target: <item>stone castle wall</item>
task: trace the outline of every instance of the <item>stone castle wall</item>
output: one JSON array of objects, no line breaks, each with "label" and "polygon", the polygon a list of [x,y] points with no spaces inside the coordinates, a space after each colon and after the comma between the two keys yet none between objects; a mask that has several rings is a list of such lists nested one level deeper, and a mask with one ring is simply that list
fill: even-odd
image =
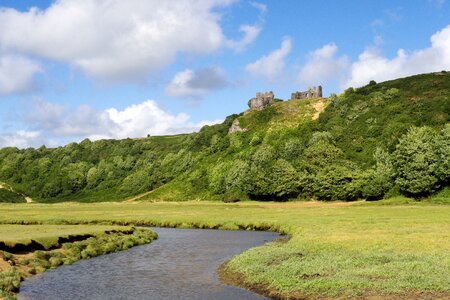
[{"label": "stone castle wall", "polygon": [[301,99],[316,98],[320,98],[323,96],[322,93],[322,86],[319,85],[318,87],[309,88],[308,91],[301,91],[303,92],[298,91],[291,94],[291,99]]},{"label": "stone castle wall", "polygon": [[249,104],[250,109],[253,110],[261,110],[268,106],[270,106],[274,101],[274,94],[271,90],[270,92],[260,93],[262,92],[257,92],[255,98],[250,99]]}]

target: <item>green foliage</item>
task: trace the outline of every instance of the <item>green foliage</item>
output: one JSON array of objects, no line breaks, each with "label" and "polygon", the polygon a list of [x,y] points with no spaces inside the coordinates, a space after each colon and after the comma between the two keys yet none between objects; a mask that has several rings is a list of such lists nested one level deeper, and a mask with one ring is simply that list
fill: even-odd
[{"label": "green foliage", "polygon": [[311,171],[315,171],[329,165],[334,163],[337,160],[343,158],[343,154],[342,150],[326,141],[321,140],[311,145],[304,151],[304,155],[307,164],[311,170]]},{"label": "green foliage", "polygon": [[444,139],[440,138],[437,132],[431,128],[427,127],[412,127],[405,136],[401,138],[394,154],[394,164],[397,173],[396,180],[402,191],[408,194],[418,196],[434,192],[440,185],[440,177],[446,179],[448,170],[441,173],[441,168],[442,164],[448,164],[449,155],[440,155],[448,149],[442,149],[441,144]]},{"label": "green foliage", "polygon": [[375,200],[382,199],[387,192],[392,189],[394,184],[395,172],[391,156],[386,151],[381,148],[377,148],[374,154],[374,156],[376,163],[375,169],[366,171],[367,181],[363,190],[363,196],[370,200]]},{"label": "green foliage", "polygon": [[359,170],[343,165],[332,164],[324,167],[316,173],[312,187],[315,197],[316,195],[319,199],[328,200],[348,200],[346,201],[356,200],[362,196],[362,192],[365,181],[364,174]]},{"label": "green foliage", "polygon": [[303,152],[305,147],[301,139],[295,138],[287,140],[286,142],[283,151],[283,158],[289,161],[293,161],[299,158],[300,156]]},{"label": "green foliage", "polygon": [[0,203],[22,203],[26,202],[23,196],[19,194],[6,189],[1,189],[0,187]]},{"label": "green foliage", "polygon": [[11,267],[2,272],[0,272],[0,296],[8,297],[9,298],[13,298],[14,294],[13,293],[18,291],[19,289],[20,283],[21,281],[21,277],[19,273],[15,267]]},{"label": "green foliage", "polygon": [[299,185],[299,179],[297,171],[289,162],[283,159],[278,159],[274,164],[271,169],[270,176],[270,194],[277,197],[281,197],[291,195],[296,195],[298,191]]},{"label": "green foliage", "polygon": [[[153,190],[145,199],[171,200],[205,199],[245,199],[249,198],[284,200],[290,198],[344,199],[349,200],[361,197],[371,200],[403,194],[416,197],[426,196],[450,185],[450,73],[420,75],[381,83],[372,82],[360,89],[349,88],[342,94],[326,99],[308,99],[300,101],[277,101],[265,109],[228,116],[222,124],[205,126],[197,133],[169,136],[155,136],[138,139],[84,141],[56,148],[23,149],[5,148],[0,150],[0,180],[6,182],[21,194],[29,195],[38,202],[79,201],[110,201],[124,199]],[[244,131],[228,134],[229,127],[237,117]],[[423,134],[411,134],[411,126],[419,128],[426,127]],[[324,111],[317,115],[324,106]]]}]

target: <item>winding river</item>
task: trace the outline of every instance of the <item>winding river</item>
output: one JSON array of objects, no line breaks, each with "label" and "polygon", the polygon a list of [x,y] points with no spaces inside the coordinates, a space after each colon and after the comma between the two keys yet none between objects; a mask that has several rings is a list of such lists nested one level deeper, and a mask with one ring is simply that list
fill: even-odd
[{"label": "winding river", "polygon": [[69,266],[63,266],[23,281],[18,299],[64,299],[68,300],[85,299],[261,299],[265,298],[249,291],[220,283],[217,274],[218,267],[225,261],[249,248],[260,245],[277,237],[279,234],[266,232],[181,229],[153,228],[158,234],[159,238],[151,244],[135,247],[129,250],[77,262]]}]

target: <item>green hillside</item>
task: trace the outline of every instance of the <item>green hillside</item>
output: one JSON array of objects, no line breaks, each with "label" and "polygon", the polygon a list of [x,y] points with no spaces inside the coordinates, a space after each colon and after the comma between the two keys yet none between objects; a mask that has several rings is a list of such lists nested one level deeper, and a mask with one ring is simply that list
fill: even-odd
[{"label": "green hillside", "polygon": [[19,194],[13,192],[6,189],[0,188],[0,203],[25,203],[26,201],[23,196],[22,196]]},{"label": "green hillside", "polygon": [[[200,199],[232,201],[251,199],[272,200],[305,199],[336,200],[375,199],[402,194],[419,198],[438,192],[448,186],[450,177],[450,73],[443,72],[413,76],[377,84],[373,82],[363,88],[346,90],[343,94],[329,98],[282,101],[260,111],[251,111],[227,117],[222,124],[204,127],[197,133],[171,136],[118,140],[84,141],[53,149],[44,148],[19,150],[15,148],[0,149],[0,180],[7,182],[20,192],[32,196],[34,200],[46,202],[67,201],[108,201],[125,199],[150,191],[143,199],[158,200],[181,200]],[[229,133],[230,126],[237,117],[243,131]]]}]

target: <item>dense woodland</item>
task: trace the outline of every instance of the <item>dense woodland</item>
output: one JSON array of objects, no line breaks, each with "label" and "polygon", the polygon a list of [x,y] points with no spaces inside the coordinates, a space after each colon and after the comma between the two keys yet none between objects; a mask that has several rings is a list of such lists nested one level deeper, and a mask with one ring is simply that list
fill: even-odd
[{"label": "dense woodland", "polygon": [[[68,201],[105,201],[125,199],[154,189],[145,199],[178,200],[203,199],[230,201],[250,199],[285,201],[291,199],[354,200],[362,198],[372,200],[401,194],[420,199],[436,192],[447,193],[450,177],[450,73],[441,72],[410,77],[377,84],[373,82],[359,89],[348,88],[342,95],[334,95],[328,99],[291,100],[276,103],[266,109],[229,116],[222,124],[204,127],[197,133],[181,135],[118,140],[83,141],[52,149],[44,147],[33,149],[4,148],[0,150],[0,180],[9,184],[17,191],[44,202]],[[228,133],[229,127],[237,117],[244,132]],[[314,107],[320,101],[327,107],[317,118],[313,118]]]}]

